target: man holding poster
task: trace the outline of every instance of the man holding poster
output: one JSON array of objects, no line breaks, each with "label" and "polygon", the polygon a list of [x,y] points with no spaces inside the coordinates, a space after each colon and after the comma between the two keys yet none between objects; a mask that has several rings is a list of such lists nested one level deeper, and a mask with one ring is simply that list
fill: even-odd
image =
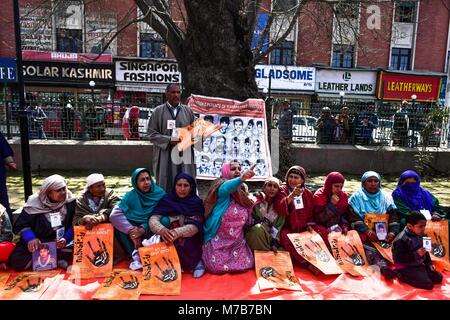
[{"label": "man holding poster", "polygon": [[156,178],[157,184],[161,186],[167,192],[172,191],[172,184],[176,175],[181,172],[183,172],[195,177],[196,173],[194,162],[194,154],[192,145],[185,150],[179,150],[178,145],[181,141],[178,133],[181,128],[187,127],[194,123],[195,118],[191,109],[185,105],[180,104],[181,96],[180,86],[177,84],[169,84],[166,89],[166,93],[167,103],[156,107],[150,119],[148,127],[148,134],[150,140],[154,146],[154,157],[153,162],[154,164],[153,173]]}]

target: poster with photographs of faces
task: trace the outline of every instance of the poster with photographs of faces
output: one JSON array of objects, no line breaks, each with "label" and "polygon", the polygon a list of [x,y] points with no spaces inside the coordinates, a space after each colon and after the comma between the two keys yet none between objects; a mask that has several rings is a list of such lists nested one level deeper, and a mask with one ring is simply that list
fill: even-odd
[{"label": "poster with photographs of faces", "polygon": [[256,163],[254,181],[260,181],[271,175],[271,162],[268,143],[268,135],[266,122],[264,101],[260,99],[249,99],[243,102],[233,100],[192,95],[188,104],[199,117],[216,125],[220,125],[221,129],[210,136],[203,137],[202,141],[195,145],[195,159],[197,170],[197,179],[215,179],[221,176],[221,168],[226,161],[236,160],[241,164],[242,173]]}]

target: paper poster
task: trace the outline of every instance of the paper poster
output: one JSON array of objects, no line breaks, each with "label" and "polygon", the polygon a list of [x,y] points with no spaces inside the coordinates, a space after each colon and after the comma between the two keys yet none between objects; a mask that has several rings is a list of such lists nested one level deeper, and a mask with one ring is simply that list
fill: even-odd
[{"label": "paper poster", "polygon": [[26,272],[20,273],[7,282],[5,286],[0,291],[0,300],[38,300],[56,278],[59,272],[55,270],[56,271],[32,272]]},{"label": "paper poster", "polygon": [[139,253],[143,267],[142,294],[167,295],[179,295],[181,290],[181,268],[177,252],[175,247],[172,243],[168,245],[163,242],[139,248]]},{"label": "paper poster", "polygon": [[343,272],[329,251],[325,243],[319,234],[314,231],[307,231],[307,232],[287,234],[297,252],[306,260],[322,271],[323,273],[328,275],[333,274],[342,274]]},{"label": "paper poster", "polygon": [[392,248],[393,242],[389,243],[388,243],[384,241],[379,241],[381,242],[371,242],[381,255],[387,260],[391,263],[394,263],[393,258]]},{"label": "paper poster", "polygon": [[279,251],[275,253],[272,251],[262,251],[254,250],[255,258],[255,269],[259,287],[261,291],[269,289],[283,289],[297,291],[303,291],[294,272],[291,259],[289,252],[283,251]]},{"label": "paper poster", "polygon": [[386,226],[388,226],[389,218],[389,214],[368,213],[367,213],[366,214],[364,219],[364,223],[368,226],[369,229],[374,231],[375,232],[376,232],[375,225],[377,223],[382,222],[386,224]]},{"label": "paper poster", "polygon": [[442,269],[450,270],[449,255],[449,248],[448,227],[448,223],[447,219],[442,221],[427,221],[425,231],[425,235],[432,238],[432,248],[430,254],[431,259],[432,259],[434,264],[436,264],[438,268]]},{"label": "paper poster", "polygon": [[345,236],[340,232],[333,232],[329,233],[328,238],[334,256],[339,266],[345,271],[354,276],[365,276],[369,274],[367,269],[369,265],[361,240],[357,231],[351,229]]},{"label": "paper poster", "polygon": [[10,276],[10,273],[0,273],[0,290],[2,290],[7,282]]},{"label": "paper poster", "polygon": [[80,278],[81,279],[86,279],[109,276],[112,271],[113,255],[113,245],[114,229],[112,224],[100,224],[87,231],[84,226],[74,226],[74,253],[72,271],[70,279]]},{"label": "paper poster", "polygon": [[195,144],[195,161],[197,169],[197,178],[202,179],[213,180],[220,176],[223,163],[232,160],[237,160],[241,165],[242,171],[249,169],[252,165],[256,164],[254,181],[261,181],[272,175],[271,160],[268,143],[268,131],[266,123],[265,104],[262,99],[249,99],[242,102],[234,100],[192,95],[188,104],[195,114],[205,121],[221,128],[209,136],[204,137],[200,142]]},{"label": "paper poster", "polygon": [[55,269],[57,268],[57,250],[55,242],[47,242],[45,243],[40,243],[37,250],[32,253],[32,259],[33,271],[43,271]]},{"label": "paper poster", "polygon": [[111,274],[107,277],[101,286],[97,291],[93,297],[94,299],[105,300],[138,300],[139,298],[142,286],[142,272],[138,271],[134,271],[126,269],[116,269],[118,270],[113,270]]}]

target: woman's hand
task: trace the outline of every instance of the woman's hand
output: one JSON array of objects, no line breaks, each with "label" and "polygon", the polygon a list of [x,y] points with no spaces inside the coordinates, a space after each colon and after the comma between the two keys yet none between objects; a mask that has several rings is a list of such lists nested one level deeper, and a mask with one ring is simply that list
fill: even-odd
[{"label": "woman's hand", "polygon": [[385,241],[388,243],[391,243],[395,238],[395,234],[393,232],[389,232],[387,236]]},{"label": "woman's hand", "polygon": [[337,204],[340,200],[339,196],[335,194],[333,194],[330,200],[333,205],[337,205]]},{"label": "woman's hand", "polygon": [[255,174],[254,171],[253,171],[256,166],[256,164],[253,164],[249,170],[245,171],[241,177],[241,181],[243,182],[251,178],[256,175]]},{"label": "woman's hand", "polygon": [[433,214],[431,220],[434,221],[439,221],[443,219],[439,216],[435,214]]},{"label": "woman's hand", "polygon": [[57,249],[61,249],[65,247],[67,242],[66,239],[62,238],[56,241],[56,243]]},{"label": "woman's hand", "polygon": [[93,227],[99,223],[97,219],[94,215],[86,215],[79,220],[80,225],[85,226],[87,230],[91,230]]},{"label": "woman's hand", "polygon": [[367,230],[365,233],[367,237],[368,237],[370,241],[374,242],[378,242],[378,238],[376,234],[373,230]]},{"label": "woman's hand", "polygon": [[28,245],[28,248],[29,252],[33,253],[34,251],[38,250],[39,246],[41,243],[42,242],[38,239],[34,239],[34,240],[29,241],[27,247]]},{"label": "woman's hand", "polygon": [[160,235],[164,242],[169,243],[171,243],[176,240],[176,237],[172,231],[166,228],[164,228],[160,233]]}]

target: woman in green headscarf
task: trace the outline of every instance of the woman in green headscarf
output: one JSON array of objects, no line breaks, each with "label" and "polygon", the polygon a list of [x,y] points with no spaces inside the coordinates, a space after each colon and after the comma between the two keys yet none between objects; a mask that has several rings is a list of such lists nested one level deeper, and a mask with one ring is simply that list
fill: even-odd
[{"label": "woman in green headscarf", "polygon": [[150,175],[149,169],[139,168],[133,172],[131,179],[133,189],[125,194],[121,201],[114,208],[110,215],[110,219],[116,230],[116,238],[120,243],[123,249],[131,256],[133,250],[142,246],[142,240],[149,235],[149,227],[148,222],[152,212],[161,198],[165,195],[165,191],[154,182]]}]

